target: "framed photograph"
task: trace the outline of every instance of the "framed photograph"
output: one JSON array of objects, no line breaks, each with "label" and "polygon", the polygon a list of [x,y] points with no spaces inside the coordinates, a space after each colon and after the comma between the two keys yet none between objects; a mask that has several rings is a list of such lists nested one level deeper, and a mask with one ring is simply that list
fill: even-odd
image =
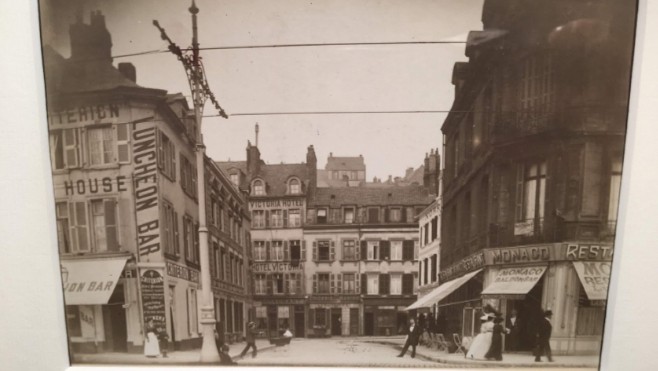
[{"label": "framed photograph", "polygon": [[39,5],[52,192],[52,224],[56,232],[68,348],[71,365],[162,366],[239,364],[247,366],[378,367],[599,367],[607,327],[609,285],[614,259],[626,140],[638,4],[634,1],[534,1],[300,2],[120,1],[40,1]]}]

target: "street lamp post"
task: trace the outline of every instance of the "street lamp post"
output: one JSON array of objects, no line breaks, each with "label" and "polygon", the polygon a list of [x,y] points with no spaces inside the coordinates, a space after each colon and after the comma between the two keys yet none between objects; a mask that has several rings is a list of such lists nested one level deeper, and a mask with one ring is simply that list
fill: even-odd
[{"label": "street lamp post", "polygon": [[197,126],[195,150],[196,156],[197,182],[197,191],[199,214],[199,245],[202,301],[201,305],[202,345],[200,356],[200,363],[214,363],[219,362],[220,358],[215,342],[214,331],[214,307],[212,298],[208,240],[208,230],[206,224],[206,209],[205,176],[204,166],[205,150],[201,128],[203,109],[206,102],[209,98],[222,117],[227,118],[226,114],[219,105],[209,88],[199,56],[199,49],[197,23],[197,15],[199,11],[193,0],[189,10],[191,14],[193,30],[192,53],[184,52],[174,43],[170,39],[156,20],[152,22],[160,31],[162,39],[169,42],[169,49],[182,62],[186,72],[192,95],[195,119]]}]

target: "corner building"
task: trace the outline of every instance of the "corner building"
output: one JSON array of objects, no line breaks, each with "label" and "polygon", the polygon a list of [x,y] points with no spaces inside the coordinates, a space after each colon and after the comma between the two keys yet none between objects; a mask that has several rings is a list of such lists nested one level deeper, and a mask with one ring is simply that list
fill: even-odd
[{"label": "corner building", "polygon": [[521,326],[518,341],[505,343],[506,351],[529,351],[533,345],[537,325],[543,316],[542,310],[550,309],[554,313],[551,346],[556,354],[598,353],[600,349],[616,223],[627,112],[634,15],[633,6],[612,1],[589,3],[566,1],[486,0],[482,17],[484,31],[470,32],[466,48],[468,63],[456,63],[454,68],[455,102],[443,126],[445,159],[439,283],[439,312],[446,316],[448,327],[444,332],[472,336],[478,332],[481,307],[489,303],[507,315],[516,309]]}]

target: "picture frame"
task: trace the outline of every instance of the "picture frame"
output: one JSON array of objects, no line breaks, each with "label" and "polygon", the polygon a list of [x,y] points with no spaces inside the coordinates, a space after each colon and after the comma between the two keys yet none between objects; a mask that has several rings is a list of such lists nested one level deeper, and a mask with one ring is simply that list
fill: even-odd
[{"label": "picture frame", "polygon": [[[606,320],[606,334],[615,334],[604,339],[601,369],[616,369],[651,364],[651,350],[647,349],[643,329],[656,323],[647,307],[655,307],[658,302],[655,297],[648,303],[646,293],[653,293],[651,271],[642,272],[644,282],[640,282],[636,268],[646,266],[646,261],[657,254],[646,243],[652,240],[650,225],[651,215],[638,201],[642,200],[644,205],[651,205],[657,200],[645,189],[640,189],[640,195],[632,193],[634,185],[642,185],[652,178],[651,144],[658,133],[651,126],[651,122],[656,116],[656,109],[649,106],[656,100],[655,89],[649,92],[655,95],[643,95],[650,87],[650,82],[658,80],[655,69],[657,52],[655,43],[649,41],[656,32],[657,11],[655,7],[651,8],[646,0],[640,0],[636,41],[638,45],[635,58],[625,164],[630,164],[624,173],[622,194],[620,222],[625,228],[617,237],[615,244],[634,247],[617,253],[613,265],[613,278],[609,301],[614,304]],[[19,213],[9,213],[3,208],[3,225],[15,227],[15,237],[8,240],[15,245],[24,243],[34,249],[34,264],[30,266],[18,266],[9,259],[3,258],[3,269],[9,277],[30,277],[11,287],[9,300],[14,304],[8,316],[3,316],[2,321],[20,320],[2,328],[8,328],[7,338],[20,339],[16,355],[11,355],[10,362],[16,362],[15,368],[95,370],[99,367],[69,367],[67,362],[63,302],[59,286],[60,272],[56,269],[58,260],[54,228],[51,222],[54,218],[54,209],[49,205],[47,215],[39,208],[31,208]],[[21,96],[10,104],[24,109],[15,109],[9,117],[12,122],[26,122],[26,116],[15,111],[29,112],[27,119],[44,123],[46,118],[43,93],[43,83],[39,65],[38,12],[35,2],[29,4],[12,4],[14,14],[27,15],[30,21],[27,28],[18,24],[25,19],[17,17],[8,24],[24,31],[22,43],[13,40],[12,44],[23,44],[17,47],[19,58],[10,65],[27,76],[35,91],[30,98]],[[18,198],[8,205],[21,201],[27,203],[42,199],[47,205],[52,198],[50,173],[45,126],[39,125],[35,136],[35,128],[24,125],[22,129],[2,128],[3,134],[13,134],[9,151],[22,151],[17,144],[29,137],[27,158],[35,167],[26,169],[18,164],[2,169],[9,175],[8,180],[24,186],[27,174],[32,182],[16,194],[11,188],[3,189],[3,198],[13,194]],[[35,225],[48,232],[34,238]],[[11,81],[17,92],[25,81]],[[10,252],[8,257],[24,263],[15,252]],[[39,102],[39,111],[33,109],[34,102]],[[130,369],[160,369],[152,367],[134,368]],[[126,369],[121,366],[102,369]]]}]

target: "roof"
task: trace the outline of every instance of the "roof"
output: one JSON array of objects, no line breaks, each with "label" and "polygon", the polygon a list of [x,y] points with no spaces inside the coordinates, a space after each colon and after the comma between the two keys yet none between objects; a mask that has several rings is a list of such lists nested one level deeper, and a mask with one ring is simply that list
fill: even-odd
[{"label": "roof", "polygon": [[[283,196],[287,195],[287,182],[292,177],[297,177],[303,182],[308,185],[308,174],[306,164],[261,164],[259,172],[250,175],[250,179],[247,179],[247,186],[256,178],[264,180],[267,186],[267,197],[276,196]],[[247,172],[247,165],[246,161],[230,161],[226,162],[215,162],[226,174],[230,174],[230,169],[237,169],[248,175]],[[250,197],[259,197],[253,195]]]},{"label": "roof", "polygon": [[424,165],[422,165],[416,169],[409,175],[404,177],[403,181],[407,183],[412,183],[416,182],[421,185],[423,184],[424,179]]},{"label": "roof", "polygon": [[336,170],[353,170],[358,171],[360,170],[365,171],[366,168],[363,157],[360,156],[356,157],[337,157],[331,156],[327,158],[327,163],[324,169],[329,171]]},{"label": "roof", "polygon": [[369,187],[352,187],[330,188],[318,188],[315,193],[315,197],[311,201],[309,206],[328,205],[341,205],[341,204],[362,206],[373,205],[429,205],[434,201],[434,197],[430,195],[427,189],[421,186],[411,185],[412,186],[396,187],[396,186],[377,188]]}]

